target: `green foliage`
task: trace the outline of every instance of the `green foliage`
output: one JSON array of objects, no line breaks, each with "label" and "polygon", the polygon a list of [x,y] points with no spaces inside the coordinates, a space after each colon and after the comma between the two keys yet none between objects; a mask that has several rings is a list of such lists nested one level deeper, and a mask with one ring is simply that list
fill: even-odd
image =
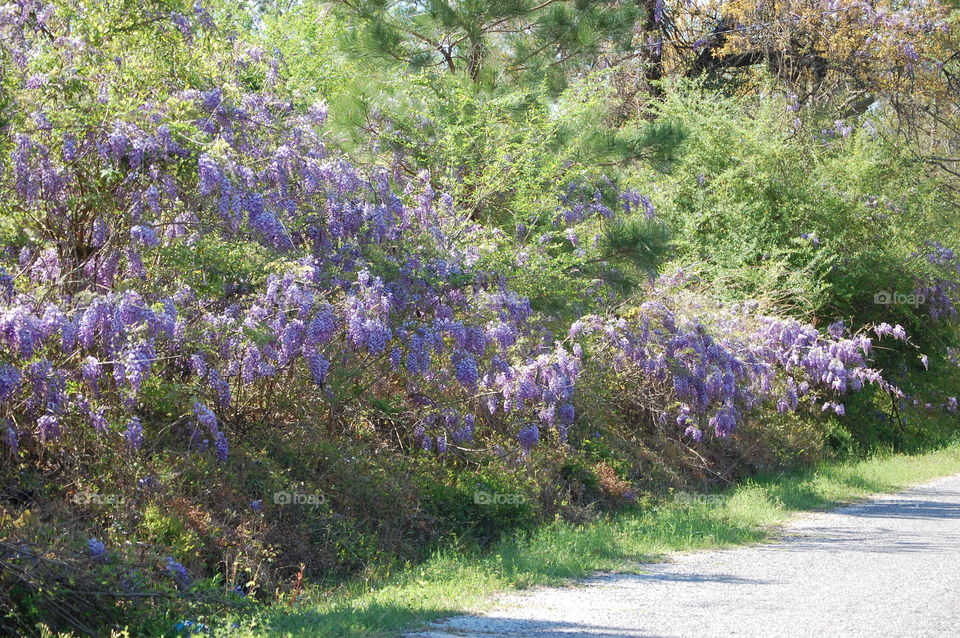
[{"label": "green foliage", "polygon": [[[407,173],[428,171],[435,189],[450,193],[459,209],[471,211],[472,219],[513,232],[514,225],[551,222],[558,192],[572,183],[616,176],[619,167],[642,161],[660,169],[669,167],[685,137],[685,130],[674,121],[666,120],[617,128],[609,123],[611,92],[608,74],[598,73],[585,78],[554,98],[540,86],[488,91],[456,77],[422,74],[369,83],[359,79],[351,88],[340,93],[330,106],[334,129],[357,145],[368,139],[368,131],[375,131],[375,148],[365,148],[372,161],[382,155],[401,160]],[[293,71],[309,77],[309,69]]]},{"label": "green foliage", "polygon": [[473,543],[486,546],[498,541],[504,536],[518,531],[531,529],[537,520],[530,485],[494,467],[475,471],[461,471],[443,476],[438,480],[425,479],[422,483],[423,503],[427,516],[433,520],[439,531],[460,537],[460,541],[469,545]]},{"label": "green foliage", "polygon": [[177,287],[186,285],[200,294],[224,295],[228,298],[242,296],[264,281],[269,274],[278,270],[284,265],[283,261],[262,247],[250,242],[225,241],[218,237],[208,235],[199,237],[191,245],[175,244],[162,247],[159,257],[164,266],[162,273],[167,276],[167,281],[158,281],[157,285],[166,285],[175,291]]},{"label": "green foliage", "polygon": [[144,509],[141,533],[145,541],[157,545],[171,548],[173,555],[180,557],[196,557],[201,545],[201,541],[195,533],[189,530],[186,524],[176,516],[168,512],[162,511],[158,506],[151,504]]},{"label": "green foliage", "polygon": [[358,57],[373,55],[383,61],[403,64],[415,70],[438,70],[467,77],[470,81],[492,86],[504,80],[544,82],[554,90],[562,88],[572,73],[594,59],[602,50],[625,51],[632,45],[634,25],[642,14],[639,3],[629,2],[614,4],[601,0],[538,2],[534,0],[479,0],[464,3],[445,0],[418,0],[402,3],[392,3],[379,0],[338,0],[332,3],[356,28],[349,31],[348,48]]},{"label": "green foliage", "polygon": [[641,271],[651,274],[655,273],[660,262],[669,247],[670,233],[665,224],[658,220],[634,217],[620,220],[606,226],[603,236],[604,260],[616,258],[628,263]]},{"label": "green foliage", "polygon": [[266,13],[259,35],[266,47],[278,51],[285,63],[283,77],[287,90],[299,104],[308,106],[319,101],[335,102],[343,91],[366,75],[373,74],[374,70],[347,55],[338,44],[349,33],[350,27],[346,21],[333,19],[329,6],[318,2],[297,3],[288,10],[273,10]]},{"label": "green foliage", "polygon": [[719,295],[730,300],[749,298],[764,299],[781,308],[790,308],[809,318],[847,319],[857,326],[881,320],[917,328],[922,321],[916,308],[874,305],[874,294],[883,291],[909,292],[928,273],[922,259],[915,257],[929,239],[954,240],[956,233],[948,221],[950,212],[936,185],[911,158],[876,132],[879,124],[867,118],[840,123],[823,123],[814,118],[797,119],[786,101],[771,97],[734,99],[683,85],[671,88],[656,112],[682,123],[691,132],[685,155],[658,193],[661,211],[676,230],[679,262],[711,281]]}]

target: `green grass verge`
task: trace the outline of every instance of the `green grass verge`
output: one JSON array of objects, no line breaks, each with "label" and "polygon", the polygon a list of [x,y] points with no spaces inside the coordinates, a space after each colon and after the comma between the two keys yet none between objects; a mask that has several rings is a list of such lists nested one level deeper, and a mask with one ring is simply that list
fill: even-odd
[{"label": "green grass verge", "polygon": [[244,628],[230,633],[236,636],[391,636],[443,616],[484,609],[496,592],[538,585],[558,584],[599,571],[630,571],[669,552],[723,547],[762,540],[774,534],[776,525],[788,521],[796,513],[834,507],[873,494],[896,491],[914,483],[960,472],[960,445],[913,456],[892,455],[851,462],[827,464],[800,474],[759,477],[710,499],[686,499],[686,503],[671,501],[605,518],[581,527],[559,522],[542,527],[530,535],[508,539],[483,554],[439,552],[426,562],[380,579],[375,583],[353,582],[334,592],[310,592],[292,608],[271,607],[254,618],[239,619]]}]

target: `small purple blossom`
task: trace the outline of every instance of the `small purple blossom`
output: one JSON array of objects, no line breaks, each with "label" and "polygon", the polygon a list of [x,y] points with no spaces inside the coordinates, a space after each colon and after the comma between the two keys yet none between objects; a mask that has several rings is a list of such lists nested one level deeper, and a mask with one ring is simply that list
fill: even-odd
[{"label": "small purple blossom", "polygon": [[226,463],[228,459],[229,446],[225,435],[221,432],[217,432],[214,438],[214,449],[217,460],[221,463]]},{"label": "small purple blossom", "polygon": [[37,424],[37,430],[40,441],[45,443],[51,441],[57,440],[60,436],[61,432],[59,421],[56,415],[51,414],[47,414],[39,417]]},{"label": "small purple blossom", "polygon": [[143,225],[138,225],[131,228],[130,232],[131,240],[144,247],[155,247],[160,245],[160,240],[156,232],[152,227]]},{"label": "small purple blossom", "polygon": [[518,434],[518,440],[524,453],[529,453],[532,449],[539,441],[540,436],[539,429],[536,424],[529,424],[520,430]]},{"label": "small purple blossom", "polygon": [[4,424],[3,442],[12,454],[17,455],[19,451],[19,440],[17,431],[10,420],[6,420]]},{"label": "small purple blossom", "polygon": [[323,387],[330,369],[330,365],[326,358],[318,352],[314,351],[308,351],[304,356],[314,382],[318,386]]},{"label": "small purple blossom", "polygon": [[884,322],[874,327],[874,331],[878,337],[882,337],[893,333],[893,327],[889,324]]},{"label": "small purple blossom", "polygon": [[184,589],[190,586],[191,580],[185,567],[181,564],[177,562],[171,557],[166,557],[166,568],[168,573],[179,587]]},{"label": "small purple blossom", "polygon": [[212,433],[218,432],[218,425],[216,415],[206,406],[197,400],[194,405],[194,413],[197,419],[198,423]]},{"label": "small purple blossom", "polygon": [[123,435],[129,449],[133,451],[138,451],[142,446],[144,439],[144,432],[140,420],[134,417],[130,419]]},{"label": "small purple blossom", "polygon": [[90,538],[87,542],[89,556],[96,562],[106,562],[107,557],[105,544],[95,538]]},{"label": "small purple blossom", "polygon": [[5,401],[14,394],[20,385],[21,375],[19,370],[14,366],[7,364],[0,364],[0,402]]},{"label": "small purple blossom", "polygon": [[472,354],[464,353],[460,353],[457,357],[454,364],[454,370],[455,376],[462,386],[471,391],[476,389],[479,376],[476,359]]},{"label": "small purple blossom", "polygon": [[212,194],[219,186],[223,176],[220,167],[216,161],[208,155],[204,154],[199,157],[199,191],[201,196],[207,196]]}]

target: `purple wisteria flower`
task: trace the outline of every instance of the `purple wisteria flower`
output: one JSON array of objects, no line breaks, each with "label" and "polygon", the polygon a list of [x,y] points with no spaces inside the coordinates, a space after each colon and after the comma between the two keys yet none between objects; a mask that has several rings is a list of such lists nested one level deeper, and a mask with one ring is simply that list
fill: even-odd
[{"label": "purple wisteria flower", "polygon": [[200,156],[198,163],[199,171],[199,191],[201,196],[207,196],[212,194],[219,186],[223,177],[219,164],[214,159],[205,154]]},{"label": "purple wisteria flower", "polygon": [[141,448],[144,441],[144,432],[140,420],[134,416],[130,420],[123,434],[124,438],[129,449],[133,451],[137,451]]},{"label": "purple wisteria flower", "polygon": [[99,360],[92,355],[85,358],[81,365],[81,373],[83,378],[90,388],[94,396],[99,395],[99,382],[101,367]]},{"label": "purple wisteria flower", "polygon": [[323,355],[315,351],[307,351],[304,355],[313,380],[316,385],[323,388],[330,368],[330,364]]},{"label": "purple wisteria flower", "polygon": [[60,424],[56,415],[50,414],[46,414],[39,418],[37,422],[37,433],[40,441],[44,443],[57,440],[61,434]]},{"label": "purple wisteria flower", "polygon": [[216,415],[205,405],[198,401],[194,405],[194,410],[198,423],[212,433],[218,432],[218,427]]},{"label": "purple wisteria flower", "polygon": [[214,438],[214,449],[217,460],[221,463],[226,463],[228,459],[228,450],[229,452],[228,442],[225,435],[221,432],[217,432]]},{"label": "purple wisteria flower", "polygon": [[188,588],[192,582],[186,569],[181,563],[176,562],[173,558],[168,556],[166,559],[166,569],[168,573],[173,579],[179,588],[184,589]]},{"label": "purple wisteria flower", "polygon": [[97,434],[105,434],[108,430],[108,424],[106,416],[106,409],[102,407],[90,412],[90,418],[91,426]]},{"label": "purple wisteria flower", "polygon": [[13,424],[7,419],[3,424],[3,442],[13,455],[17,455],[19,452],[19,439],[17,431]]},{"label": "purple wisteria flower", "polygon": [[107,556],[105,544],[95,538],[91,538],[87,541],[89,557],[96,562],[106,562]]},{"label": "purple wisteria flower", "polygon": [[540,436],[539,429],[536,424],[529,424],[520,430],[517,438],[524,453],[529,453],[535,445],[539,442]]},{"label": "purple wisteria flower", "polygon": [[7,364],[0,364],[0,402],[5,401],[15,393],[20,385],[21,375],[19,370],[14,366]]},{"label": "purple wisteria flower", "polygon": [[874,327],[874,331],[878,337],[882,337],[893,334],[893,328],[890,324],[883,322]]},{"label": "purple wisteria flower", "polygon": [[160,240],[156,232],[152,227],[143,225],[138,225],[131,228],[130,234],[133,241],[144,247],[155,247],[160,245]]},{"label": "purple wisteria flower", "polygon": [[472,354],[466,353],[459,353],[455,356],[454,373],[456,378],[462,386],[471,391],[475,390],[479,379],[479,375],[476,358]]}]

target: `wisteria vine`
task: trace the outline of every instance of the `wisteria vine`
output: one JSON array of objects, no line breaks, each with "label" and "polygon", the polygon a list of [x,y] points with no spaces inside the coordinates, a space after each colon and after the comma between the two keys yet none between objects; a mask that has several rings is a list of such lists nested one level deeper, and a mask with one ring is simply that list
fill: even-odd
[{"label": "wisteria vine", "polygon": [[[78,79],[51,72],[50,59],[101,61],[101,51],[81,38],[67,38],[70,18],[54,4],[21,0],[0,11],[0,45],[18,88],[22,117],[11,126],[10,170],[3,177],[8,208],[29,230],[0,254],[0,403],[5,446],[16,453],[27,440],[38,451],[58,442],[73,428],[88,427],[99,437],[115,437],[130,454],[140,454],[150,441],[150,384],[176,383],[182,389],[180,423],[189,446],[228,461],[231,427],[268,416],[274,391],[313,387],[305,403],[323,403],[334,420],[363,393],[399,398],[414,445],[441,455],[473,442],[481,428],[511,435],[526,454],[552,431],[563,442],[577,417],[575,392],[590,353],[610,352],[610,366],[634,366],[670,389],[656,412],[699,441],[705,425],[725,437],[756,407],[768,402],[781,411],[794,410],[805,400],[842,415],[841,395],[872,383],[897,393],[869,364],[872,340],[835,325],[825,334],[795,321],[728,312],[710,326],[680,315],[660,301],[648,301],[629,318],[582,317],[566,334],[554,334],[501,273],[484,267],[483,254],[495,249],[499,234],[474,222],[447,194],[435,192],[430,174],[405,175],[400,164],[358,167],[330,145],[324,131],[328,112],[323,102],[296,109],[279,87],[280,60],[238,40],[219,60],[220,81],[181,86],[124,109],[116,107],[111,75]],[[195,249],[209,238],[267,257],[260,278],[213,291],[178,284],[163,265],[180,248]],[[652,200],[635,191],[585,195],[573,187],[559,198],[553,225],[579,256],[589,259],[586,233],[619,218],[655,218]],[[196,35],[216,28],[200,4],[191,11],[157,15],[156,28],[189,44]],[[75,79],[89,95],[91,118],[82,125],[51,107],[77,92]],[[877,336],[907,339],[902,327],[877,326]],[[941,250],[930,259],[955,259]],[[547,234],[538,249],[551,249]],[[120,74],[125,60],[112,61]]]}]

